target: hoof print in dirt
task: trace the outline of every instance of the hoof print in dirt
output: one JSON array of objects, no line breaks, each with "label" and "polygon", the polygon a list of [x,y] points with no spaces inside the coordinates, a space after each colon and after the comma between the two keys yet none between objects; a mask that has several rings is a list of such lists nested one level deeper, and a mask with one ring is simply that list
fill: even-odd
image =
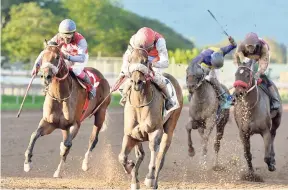
[{"label": "hoof print in dirt", "polygon": [[263,178],[262,177],[258,175],[253,172],[250,172],[242,174],[241,179],[241,180],[245,181],[256,182],[264,182]]}]

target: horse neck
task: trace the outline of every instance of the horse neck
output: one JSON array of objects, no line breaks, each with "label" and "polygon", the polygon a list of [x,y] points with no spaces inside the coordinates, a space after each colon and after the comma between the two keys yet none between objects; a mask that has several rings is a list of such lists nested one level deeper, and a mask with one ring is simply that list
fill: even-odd
[{"label": "horse neck", "polygon": [[199,101],[203,101],[203,99],[207,93],[207,82],[205,81],[203,81],[201,85],[194,91],[193,96],[195,99],[195,100]]},{"label": "horse neck", "polygon": [[130,100],[132,105],[142,105],[149,102],[151,99],[153,94],[152,93],[152,88],[154,88],[150,85],[152,85],[151,82],[147,82],[142,90],[138,91],[134,90],[133,87],[131,89]]},{"label": "horse neck", "polygon": [[[258,102],[256,101],[259,101],[259,93],[260,93],[258,88],[260,87],[256,86],[255,85],[254,89],[252,89],[249,93],[248,92],[245,96],[243,100],[245,101],[243,102],[246,106],[250,108],[254,106],[256,106],[254,105]],[[252,88],[255,84],[253,81]]]},{"label": "horse neck", "polygon": [[[53,97],[61,99],[68,97],[72,89],[71,90],[71,85],[72,79],[68,76],[62,80],[58,80],[55,78],[54,77],[51,84],[49,87],[49,93],[50,91],[52,96],[53,94]],[[60,68],[56,76],[59,78],[61,78],[65,76],[69,71],[67,67],[64,66]]]}]

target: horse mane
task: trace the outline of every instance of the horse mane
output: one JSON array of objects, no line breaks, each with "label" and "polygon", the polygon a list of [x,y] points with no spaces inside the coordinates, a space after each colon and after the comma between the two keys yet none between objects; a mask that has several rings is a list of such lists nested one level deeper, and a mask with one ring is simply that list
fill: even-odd
[{"label": "horse mane", "polygon": [[59,50],[58,46],[46,46],[45,50],[46,50],[54,52],[58,54],[60,52],[60,48]]},{"label": "horse mane", "polygon": [[146,66],[148,66],[148,54],[146,50],[144,49],[142,49],[138,48],[140,49],[133,49],[130,55],[128,60],[130,64],[140,63]]}]

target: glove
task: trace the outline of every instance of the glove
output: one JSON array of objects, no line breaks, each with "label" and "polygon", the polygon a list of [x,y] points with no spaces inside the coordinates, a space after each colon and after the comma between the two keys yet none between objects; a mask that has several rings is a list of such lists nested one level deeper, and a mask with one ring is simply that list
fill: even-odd
[{"label": "glove", "polygon": [[229,42],[233,45],[236,45],[235,40],[234,41],[233,37],[229,36],[228,38]]},{"label": "glove", "polygon": [[38,64],[36,64],[33,69],[31,73],[31,76],[36,75],[37,75],[40,69],[40,65]]}]

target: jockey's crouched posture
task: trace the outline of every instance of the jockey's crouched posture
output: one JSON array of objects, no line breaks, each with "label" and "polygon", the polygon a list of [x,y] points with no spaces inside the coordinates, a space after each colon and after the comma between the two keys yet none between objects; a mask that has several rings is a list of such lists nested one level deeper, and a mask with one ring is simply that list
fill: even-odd
[{"label": "jockey's crouched posture", "polygon": [[[197,57],[192,60],[192,64],[199,64],[203,70],[205,74],[205,79],[209,81],[214,87],[219,94],[222,100],[221,103],[221,108],[225,109],[229,109],[231,105],[231,99],[232,99],[229,95],[222,87],[222,86],[218,80],[215,71],[215,69],[219,69],[223,67],[224,61],[224,56],[230,52],[237,47],[237,45],[232,37],[229,37],[230,45],[220,48],[213,48],[213,47],[203,50]],[[189,94],[189,98],[188,96],[189,101],[190,101],[192,94]]]},{"label": "jockey's crouched posture", "polygon": [[[91,83],[88,75],[84,72],[84,68],[87,64],[89,56],[88,53],[88,46],[86,41],[84,37],[80,33],[76,32],[76,26],[75,22],[69,19],[65,19],[60,23],[59,28],[59,33],[54,36],[47,44],[55,43],[55,41],[58,45],[62,45],[61,50],[66,63],[72,70],[75,75],[84,82],[90,86],[89,99],[93,99],[96,95],[96,90]],[[40,54],[36,60],[34,67],[32,71],[32,75],[37,74],[39,70],[42,63],[42,57],[45,50],[40,53]]]},{"label": "jockey's crouched posture", "polygon": [[242,63],[244,61],[245,57],[252,59],[257,62],[259,63],[259,71],[258,68],[253,68],[254,72],[256,72],[254,76],[255,80],[257,80],[261,77],[262,78],[266,81],[271,98],[271,108],[272,110],[276,110],[280,108],[280,103],[276,90],[275,90],[272,82],[265,74],[265,72],[270,62],[270,56],[269,47],[268,45],[263,39],[259,38],[257,34],[251,32],[247,34],[244,40],[239,46],[235,54],[235,58],[238,65]]},{"label": "jockey's crouched posture", "polygon": [[[130,42],[126,51],[123,57],[123,63],[119,79],[122,78],[128,74],[129,56],[132,52],[134,48],[141,48],[145,49],[148,53],[148,58],[151,64],[152,64],[152,68],[155,74],[152,81],[158,85],[158,86],[166,96],[166,102],[165,106],[167,110],[171,109],[176,103],[172,99],[167,87],[165,80],[165,77],[161,74],[161,70],[168,67],[169,63],[168,58],[168,54],[166,46],[166,42],[162,35],[152,30],[151,28],[144,27],[140,29],[130,38]],[[125,84],[122,94],[122,98],[120,102],[123,106],[126,101],[127,92],[130,88],[132,84],[129,82]]]}]

